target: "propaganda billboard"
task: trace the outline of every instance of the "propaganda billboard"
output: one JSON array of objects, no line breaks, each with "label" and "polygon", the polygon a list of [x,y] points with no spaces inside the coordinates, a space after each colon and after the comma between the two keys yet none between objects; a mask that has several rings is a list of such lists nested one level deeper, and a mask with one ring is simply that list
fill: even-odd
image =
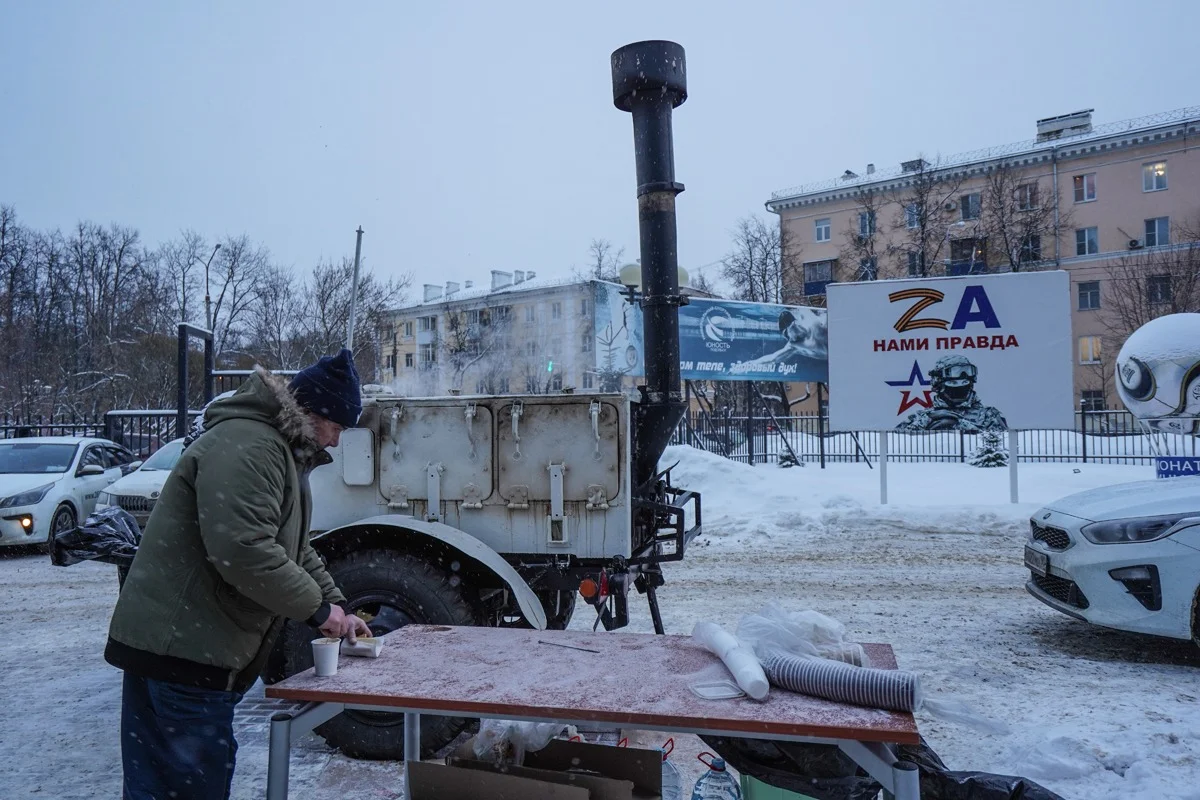
[{"label": "propaganda billboard", "polygon": [[1073,363],[1069,273],[1058,271],[834,284],[828,287],[830,359],[830,425],[835,430],[895,430],[913,432],[956,430],[971,433],[990,430],[1070,429],[1074,426]]},{"label": "propaganda billboard", "polygon": [[[720,380],[806,382],[825,382],[828,378],[828,327],[825,309],[818,308],[691,297],[679,311],[681,377],[690,380]],[[602,374],[644,375],[644,354],[641,307],[628,303],[620,285],[595,282],[596,335],[596,368]]]}]

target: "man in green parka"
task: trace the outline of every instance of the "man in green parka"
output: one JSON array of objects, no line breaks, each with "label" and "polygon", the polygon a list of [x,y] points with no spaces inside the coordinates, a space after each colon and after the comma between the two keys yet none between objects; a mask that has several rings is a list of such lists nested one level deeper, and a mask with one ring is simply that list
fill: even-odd
[{"label": "man in green parka", "polygon": [[259,368],[234,395],[212,403],[206,411],[202,435],[190,442],[164,485],[114,609],[105,660],[124,671],[122,709],[123,800],[218,800],[229,796],[237,747],[232,726],[235,706],[261,672],[274,641],[287,619],[307,621],[331,637],[370,635],[364,621],[340,608],[345,601],[308,539],[311,504],[308,477],[313,468],[332,461],[325,448],[337,446],[342,430],[355,425],[362,410],[358,376],[349,349],[298,372],[290,383]]}]

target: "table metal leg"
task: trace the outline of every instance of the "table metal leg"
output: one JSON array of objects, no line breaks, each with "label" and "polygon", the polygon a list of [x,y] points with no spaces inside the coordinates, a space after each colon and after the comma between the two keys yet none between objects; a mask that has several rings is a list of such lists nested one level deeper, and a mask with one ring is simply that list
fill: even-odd
[{"label": "table metal leg", "polygon": [[919,772],[917,766],[911,762],[897,761],[892,767],[895,800],[919,800],[920,794]]},{"label": "table metal leg", "polygon": [[277,712],[271,716],[269,736],[269,752],[266,800],[287,800],[289,776],[292,714],[288,712]]},{"label": "table metal leg", "polygon": [[404,755],[405,761],[421,761],[420,729],[420,714],[415,712],[405,712],[404,717]]}]

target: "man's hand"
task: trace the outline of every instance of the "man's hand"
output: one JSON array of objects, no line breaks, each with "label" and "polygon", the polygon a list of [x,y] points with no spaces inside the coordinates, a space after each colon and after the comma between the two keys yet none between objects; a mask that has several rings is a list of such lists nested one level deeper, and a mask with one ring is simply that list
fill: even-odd
[{"label": "man's hand", "polygon": [[351,644],[355,644],[359,636],[371,637],[371,633],[365,622],[356,615],[347,615],[339,605],[333,604],[331,608],[330,615],[324,624],[320,627],[320,631],[329,638],[349,638]]}]

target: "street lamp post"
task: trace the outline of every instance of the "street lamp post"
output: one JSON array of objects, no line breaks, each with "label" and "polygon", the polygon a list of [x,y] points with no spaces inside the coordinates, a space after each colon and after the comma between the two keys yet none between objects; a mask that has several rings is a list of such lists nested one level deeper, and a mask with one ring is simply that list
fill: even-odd
[{"label": "street lamp post", "polygon": [[205,265],[205,307],[206,329],[212,332],[213,326],[213,321],[211,315],[211,301],[209,287],[209,270],[211,262],[222,245],[218,243],[214,246],[213,251]]}]

